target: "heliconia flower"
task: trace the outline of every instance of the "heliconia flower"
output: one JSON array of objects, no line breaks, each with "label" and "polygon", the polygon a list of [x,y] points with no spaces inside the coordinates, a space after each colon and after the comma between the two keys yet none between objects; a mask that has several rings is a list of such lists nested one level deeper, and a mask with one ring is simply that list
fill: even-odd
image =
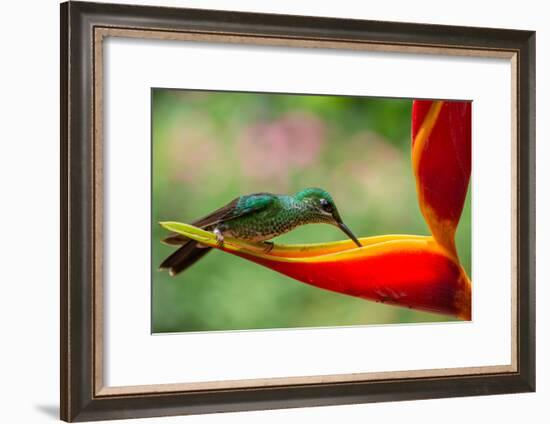
[{"label": "heliconia flower", "polygon": [[171,222],[160,223],[167,229],[210,246],[252,261],[300,281],[324,289],[383,303],[445,314],[467,320],[471,319],[471,282],[460,264],[456,251],[454,236],[463,207],[470,176],[471,128],[471,106],[470,102],[414,101],[412,115],[412,157],[420,208],[432,232],[432,236],[407,235],[386,235],[362,238],[360,249],[351,241],[304,245],[277,245],[267,254],[262,243],[252,243],[226,237],[224,246],[218,246],[215,235],[187,224]]},{"label": "heliconia flower", "polygon": [[454,236],[462,211],[468,188],[471,171],[471,102],[422,101],[418,100],[413,102],[412,125],[412,162],[417,184],[417,191],[421,210],[436,240],[456,255]]}]

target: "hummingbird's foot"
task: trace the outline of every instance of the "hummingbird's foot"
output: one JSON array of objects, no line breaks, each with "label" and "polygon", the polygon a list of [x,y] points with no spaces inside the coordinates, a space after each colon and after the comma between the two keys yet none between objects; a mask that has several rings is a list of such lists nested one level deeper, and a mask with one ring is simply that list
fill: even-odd
[{"label": "hummingbird's foot", "polygon": [[215,228],[213,231],[214,235],[215,233],[218,248],[222,248],[224,245],[224,238],[222,233],[219,228]]},{"label": "hummingbird's foot", "polygon": [[264,248],[264,253],[269,253],[274,247],[274,242],[269,241],[265,241],[263,242]]}]

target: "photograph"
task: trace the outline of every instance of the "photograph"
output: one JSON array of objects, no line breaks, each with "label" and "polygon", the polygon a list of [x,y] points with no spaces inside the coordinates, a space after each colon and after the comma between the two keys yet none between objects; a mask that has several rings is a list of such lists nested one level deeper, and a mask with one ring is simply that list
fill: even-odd
[{"label": "photograph", "polygon": [[[471,160],[471,103],[467,101],[417,101],[415,117],[412,99],[300,94],[213,91],[155,88],[151,89],[152,214],[151,235],[152,273],[151,278],[152,302],[151,327],[153,333],[196,332],[469,321],[472,229],[469,183]],[[452,168],[457,160],[460,178],[443,179],[441,175]],[[431,170],[439,175],[424,184],[422,177]],[[452,141],[436,143],[438,137],[449,132]],[[428,138],[415,143],[412,132],[417,119],[417,139]]]},{"label": "photograph", "polygon": [[[438,420],[453,397],[460,422],[475,421],[481,410],[467,407],[469,395],[487,412],[518,421],[516,412],[542,405],[536,394],[538,344],[536,338],[536,239],[536,187],[536,74],[540,43],[548,33],[541,17],[531,19],[517,7],[496,15],[489,6],[451,19],[433,7],[389,7],[384,3],[331,12],[287,7],[225,8],[186,4],[116,4],[82,1],[63,2],[52,16],[41,13],[41,22],[58,24],[59,32],[43,29],[43,37],[11,31],[41,48],[16,60],[36,62],[46,41],[60,51],[43,56],[56,61],[55,85],[36,73],[37,86],[60,95],[59,119],[25,113],[10,140],[39,128],[37,163],[22,167],[18,158],[30,159],[28,143],[7,143],[22,150],[10,156],[13,167],[29,170],[47,164],[57,167],[57,194],[35,189],[45,174],[29,173],[29,189],[8,183],[19,195],[30,199],[33,207],[17,207],[18,220],[5,220],[18,236],[10,250],[24,252],[21,223],[36,222],[37,199],[59,199],[58,259],[38,254],[41,270],[55,262],[59,289],[37,284],[27,332],[18,322],[12,330],[53,340],[57,346],[41,350],[58,356],[58,373],[48,356],[36,362],[33,375],[56,374],[58,385],[44,384],[12,408],[15,415],[32,423],[45,414],[70,422],[139,418],[152,422],[158,417],[203,414],[255,421],[291,411],[297,422],[320,407],[369,412],[375,418],[406,407],[413,422],[417,403],[429,398]],[[8,296],[12,317],[26,317],[18,299],[31,299],[24,292]],[[59,152],[44,141],[45,129],[59,128]],[[43,307],[58,310],[55,334],[43,331],[49,314]],[[19,100],[21,111],[29,111],[20,84],[7,84]],[[28,254],[8,266],[20,278]],[[31,398],[37,401],[32,415],[20,415]],[[508,394],[496,409],[487,396]],[[42,340],[29,337],[26,351],[33,352]],[[12,387],[26,381],[15,366]],[[9,285],[29,292],[29,284]]]}]

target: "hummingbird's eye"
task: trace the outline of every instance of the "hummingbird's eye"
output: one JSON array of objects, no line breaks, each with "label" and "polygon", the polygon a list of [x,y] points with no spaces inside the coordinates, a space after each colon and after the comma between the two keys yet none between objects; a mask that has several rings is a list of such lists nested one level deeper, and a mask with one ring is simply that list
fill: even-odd
[{"label": "hummingbird's eye", "polygon": [[320,200],[320,205],[323,210],[330,213],[331,211],[332,213],[332,206],[326,199],[322,198]]}]

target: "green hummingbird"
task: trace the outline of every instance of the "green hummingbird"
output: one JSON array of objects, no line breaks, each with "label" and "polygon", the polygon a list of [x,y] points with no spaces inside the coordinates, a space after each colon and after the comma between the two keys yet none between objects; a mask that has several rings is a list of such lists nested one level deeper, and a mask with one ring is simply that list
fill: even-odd
[{"label": "green hummingbird", "polygon": [[[274,243],[267,241],[302,225],[316,223],[327,223],[338,227],[361,248],[360,243],[348,227],[343,223],[342,219],[330,194],[321,188],[308,188],[291,195],[286,195],[266,193],[256,193],[237,197],[226,205],[206,216],[195,221],[192,225],[215,234],[219,246],[223,246],[225,236],[248,241],[259,242],[265,242],[267,251],[272,249]],[[162,240],[165,244],[181,246],[161,263],[159,270],[169,270],[170,275],[175,276],[193,264],[210,251],[210,247],[202,246],[197,242],[178,234],[173,234]]]}]

